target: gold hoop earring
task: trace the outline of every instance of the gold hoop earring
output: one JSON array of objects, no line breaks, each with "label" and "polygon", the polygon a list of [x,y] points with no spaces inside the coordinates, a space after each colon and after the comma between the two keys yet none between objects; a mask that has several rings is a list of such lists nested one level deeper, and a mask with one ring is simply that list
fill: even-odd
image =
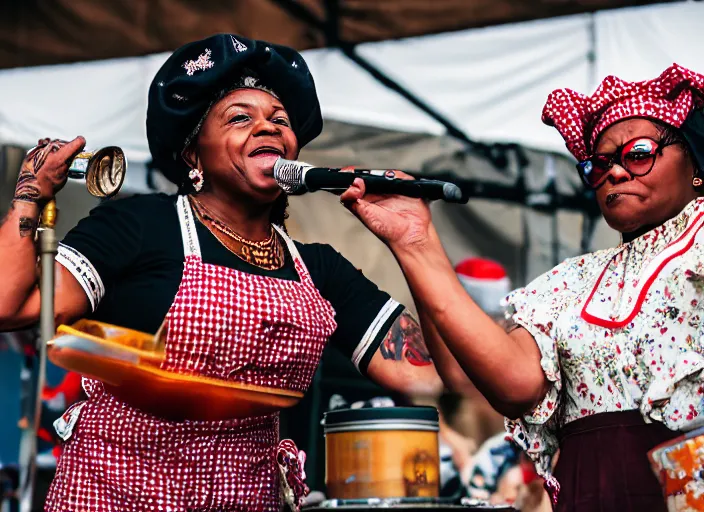
[{"label": "gold hoop earring", "polygon": [[692,184],[694,188],[698,188],[701,187],[704,182],[701,178],[697,177],[694,177],[692,181]]}]

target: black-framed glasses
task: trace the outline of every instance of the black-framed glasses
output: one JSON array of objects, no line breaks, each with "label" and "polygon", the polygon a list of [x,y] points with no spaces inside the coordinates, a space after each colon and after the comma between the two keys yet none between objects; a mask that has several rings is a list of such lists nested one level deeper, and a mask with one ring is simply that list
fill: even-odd
[{"label": "black-framed glasses", "polygon": [[586,187],[596,190],[605,182],[609,173],[615,164],[619,165],[634,177],[641,177],[646,175],[653,169],[657,156],[662,154],[662,150],[667,146],[678,143],[677,141],[667,142],[657,141],[648,137],[638,137],[628,141],[617,148],[613,153],[603,154],[596,154],[580,162],[576,166],[580,176]]}]

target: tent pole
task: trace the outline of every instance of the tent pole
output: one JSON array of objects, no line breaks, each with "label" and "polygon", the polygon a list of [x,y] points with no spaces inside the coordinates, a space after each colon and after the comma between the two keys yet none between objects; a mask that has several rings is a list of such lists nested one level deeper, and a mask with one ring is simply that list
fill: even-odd
[{"label": "tent pole", "polygon": [[479,144],[469,139],[467,135],[444,116],[398,83],[390,78],[355,51],[355,45],[340,42],[340,49],[343,54],[368,73],[380,83],[400,95],[415,106],[427,114],[445,127],[449,135],[463,142],[470,147],[478,146]]},{"label": "tent pole", "polygon": [[295,0],[273,0],[273,2],[279,5],[284,10],[296,18],[316,28],[324,31],[325,27],[324,22],[315,15],[307,8],[299,3]]},{"label": "tent pole", "polygon": [[327,46],[337,46],[340,41],[340,36],[339,32],[340,28],[340,17],[339,0],[325,0],[326,15],[326,21],[324,28]]},{"label": "tent pole", "polygon": [[30,415],[25,429],[22,434],[23,455],[24,459],[21,465],[20,512],[31,512],[36,478],[36,457],[38,433],[41,419],[42,405],[42,392],[45,383],[47,343],[53,338],[55,331],[54,308],[54,288],[55,282],[54,265],[58,244],[55,231],[57,212],[56,203],[52,199],[42,211],[41,229],[39,233],[41,275],[40,280],[40,327],[39,346],[37,352],[37,360],[35,385],[33,391],[34,404],[30,404],[28,408]]},{"label": "tent pole", "polygon": [[309,10],[294,0],[274,0],[277,4],[292,15],[324,32],[330,46],[337,46],[343,54],[367,72],[380,83],[403,97],[424,112],[444,126],[449,135],[463,142],[472,148],[484,146],[469,139],[466,134],[440,113],[431,107],[358,54],[355,50],[355,45],[344,41],[339,36],[339,5],[338,0],[325,0],[328,17],[326,22],[320,20]]}]

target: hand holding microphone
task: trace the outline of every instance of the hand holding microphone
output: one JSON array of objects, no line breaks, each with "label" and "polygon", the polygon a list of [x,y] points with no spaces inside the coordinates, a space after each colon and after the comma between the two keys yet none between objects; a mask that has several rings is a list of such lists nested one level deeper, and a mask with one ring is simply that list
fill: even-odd
[{"label": "hand holding microphone", "polygon": [[[399,183],[406,184],[421,183],[402,172],[396,170],[393,175],[384,171],[355,170],[348,172],[344,169],[325,169],[314,171],[312,166],[293,161],[290,166],[284,166],[288,161],[279,160],[274,169],[275,178],[283,190],[295,194],[301,194],[312,190],[327,190],[341,193],[340,199],[343,205],[364,223],[366,227],[393,250],[410,249],[416,250],[436,238],[427,202],[411,197],[420,191],[425,193],[420,198],[429,199],[432,193],[444,199],[443,187],[446,183],[442,182],[430,187],[431,193],[426,187],[408,188],[399,188]],[[370,191],[369,182],[374,183],[375,192]],[[386,182],[382,187],[379,180]],[[326,180],[321,184],[320,179]]]},{"label": "hand holding microphone", "polygon": [[282,189],[288,193],[294,195],[321,190],[337,193],[341,193],[351,186],[355,179],[363,179],[367,193],[385,195],[391,194],[433,200],[442,200],[455,203],[466,203],[458,186],[452,183],[428,179],[412,180],[399,179],[393,170],[374,170],[356,169],[350,173],[338,168],[327,168],[315,167],[306,163],[279,158],[274,166],[274,177]]}]

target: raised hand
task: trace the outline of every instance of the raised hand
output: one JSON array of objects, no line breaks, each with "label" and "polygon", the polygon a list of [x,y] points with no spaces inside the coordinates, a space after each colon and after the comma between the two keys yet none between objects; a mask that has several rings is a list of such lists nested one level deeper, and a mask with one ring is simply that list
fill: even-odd
[{"label": "raised hand", "polygon": [[39,140],[37,146],[29,151],[23,162],[18,178],[14,196],[15,201],[35,203],[41,208],[57,194],[66,183],[69,164],[73,159],[85,147],[85,139],[80,136],[69,142],[56,139],[52,140],[47,138]]},{"label": "raised hand", "polygon": [[[429,235],[431,216],[427,203],[421,199],[392,195],[366,195],[364,180],[356,179],[351,187],[341,195],[340,199],[343,204],[366,225],[368,229],[388,245],[392,250],[396,248],[407,248],[413,246],[420,246],[426,242]],[[401,171],[395,171],[396,177],[404,179],[414,179]]]}]

